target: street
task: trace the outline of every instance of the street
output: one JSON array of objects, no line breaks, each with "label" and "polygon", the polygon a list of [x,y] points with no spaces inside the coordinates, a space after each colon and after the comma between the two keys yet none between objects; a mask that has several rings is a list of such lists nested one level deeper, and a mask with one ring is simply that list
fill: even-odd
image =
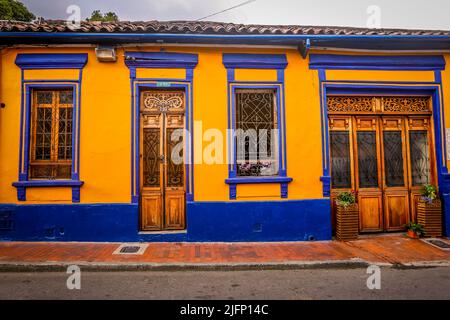
[{"label": "street", "polygon": [[0,273],[0,299],[308,299],[450,299],[450,267],[437,267],[435,268],[407,269],[381,268],[381,289],[368,289],[366,283],[369,276],[365,268],[347,269],[264,270],[234,271],[140,271],[108,272],[81,272],[81,289],[67,290],[66,282],[69,276],[66,272]]}]

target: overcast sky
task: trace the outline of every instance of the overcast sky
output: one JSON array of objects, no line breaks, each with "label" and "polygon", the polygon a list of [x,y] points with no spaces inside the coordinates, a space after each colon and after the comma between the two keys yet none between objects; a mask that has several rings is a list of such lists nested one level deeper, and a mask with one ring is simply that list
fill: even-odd
[{"label": "overcast sky", "polygon": [[[366,27],[373,23],[372,18],[377,16],[378,9],[373,10],[373,5],[378,6],[379,10],[379,27],[386,28],[450,29],[450,0],[257,0],[248,4],[207,19],[208,20],[241,23],[318,25]],[[65,19],[70,15],[65,12],[69,5],[78,5],[81,10],[82,19],[89,16],[92,11],[98,9],[104,12],[109,11],[115,11],[121,20],[195,20],[205,16],[228,8],[246,1],[244,0],[21,0],[35,15],[50,19]]]}]

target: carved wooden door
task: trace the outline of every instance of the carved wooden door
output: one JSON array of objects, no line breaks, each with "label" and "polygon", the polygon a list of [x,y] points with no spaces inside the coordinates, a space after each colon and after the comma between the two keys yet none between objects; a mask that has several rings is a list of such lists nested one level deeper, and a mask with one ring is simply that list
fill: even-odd
[{"label": "carved wooden door", "polygon": [[436,184],[436,160],[434,154],[430,97],[381,97],[359,96],[336,96],[328,98],[327,105],[329,114],[331,186],[331,195],[332,201],[341,191],[349,191],[353,189],[357,191],[360,215],[360,232],[398,231],[404,229],[404,225],[411,220],[416,221],[416,214],[415,210],[422,186],[427,183]]},{"label": "carved wooden door", "polygon": [[176,230],[185,228],[185,202],[184,145],[184,125],[185,95],[183,91],[173,91],[160,90],[156,91],[145,91],[141,93],[140,124],[140,228],[144,231]]}]

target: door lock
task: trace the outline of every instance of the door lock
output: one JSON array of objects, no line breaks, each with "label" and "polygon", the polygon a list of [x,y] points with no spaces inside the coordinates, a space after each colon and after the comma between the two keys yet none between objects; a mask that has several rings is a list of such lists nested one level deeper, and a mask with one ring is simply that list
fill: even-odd
[{"label": "door lock", "polygon": [[160,155],[159,159],[160,157],[160,162],[163,162],[164,164],[165,160],[165,156],[164,155]]}]

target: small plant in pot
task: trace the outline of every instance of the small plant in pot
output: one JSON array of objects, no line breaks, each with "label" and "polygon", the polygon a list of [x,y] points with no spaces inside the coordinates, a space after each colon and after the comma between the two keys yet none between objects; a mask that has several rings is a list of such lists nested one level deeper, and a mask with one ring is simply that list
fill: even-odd
[{"label": "small plant in pot", "polygon": [[425,184],[427,185],[424,185],[421,192],[422,200],[425,201],[430,204],[437,199],[437,191],[435,186],[430,184]]},{"label": "small plant in pot", "polygon": [[412,222],[410,222],[406,225],[407,231],[407,236],[413,239],[417,239],[421,236],[425,235],[425,231],[423,226],[420,224]]},{"label": "small plant in pot", "polygon": [[417,214],[417,222],[423,226],[424,230],[428,236],[434,237],[438,237],[442,236],[442,207],[440,199],[438,198],[438,194],[436,186],[429,184],[423,186],[421,193],[421,197],[417,204],[416,210]]},{"label": "small plant in pot", "polygon": [[356,202],[356,193],[353,191],[349,192],[342,192],[337,195],[336,200],[336,238],[339,240],[353,240],[357,239],[359,230],[359,212],[358,205]]}]

